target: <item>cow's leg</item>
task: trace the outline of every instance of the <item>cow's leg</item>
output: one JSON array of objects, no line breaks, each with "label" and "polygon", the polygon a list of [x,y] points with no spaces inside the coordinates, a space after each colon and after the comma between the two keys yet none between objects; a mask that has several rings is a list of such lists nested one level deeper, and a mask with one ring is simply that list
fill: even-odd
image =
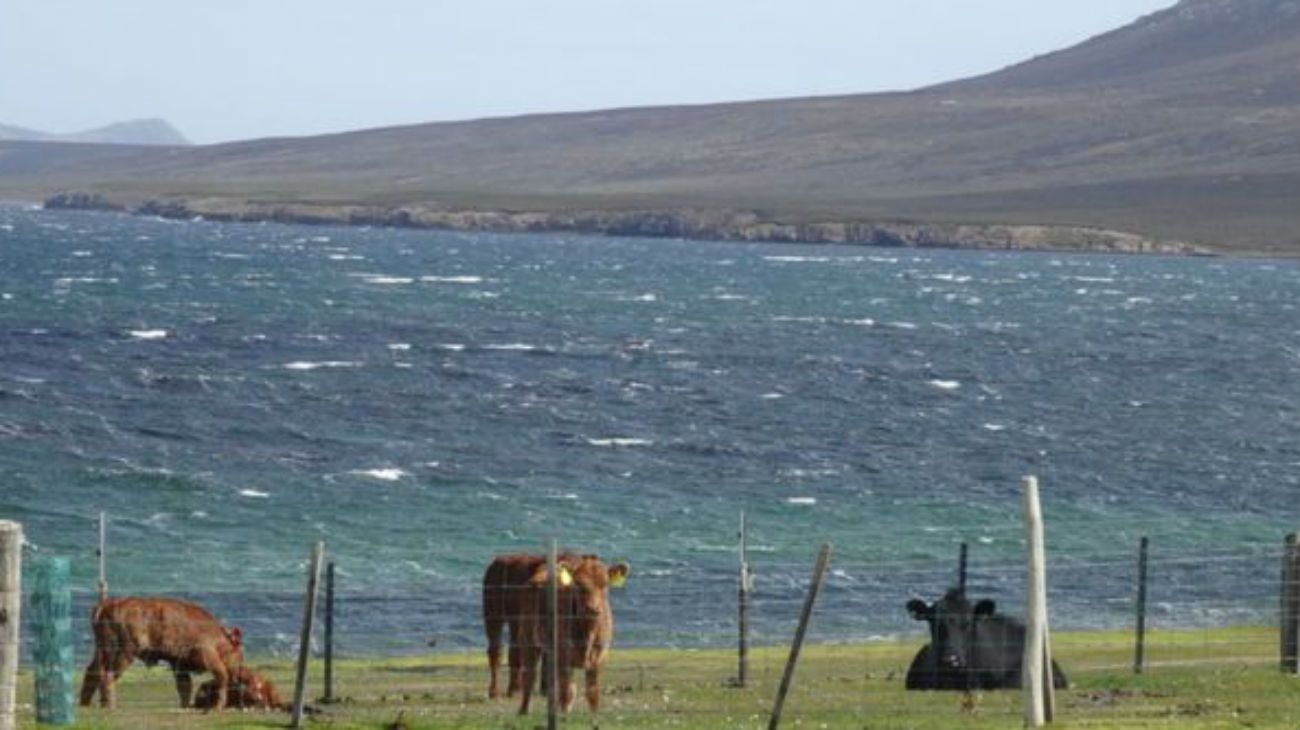
[{"label": "cow's leg", "polygon": [[191,676],[188,671],[173,668],[175,685],[181,708],[186,709],[192,705],[193,693],[193,685]]},{"label": "cow's leg", "polygon": [[101,666],[100,701],[101,706],[112,709],[116,707],[116,683],[121,677],[134,660],[134,655],[124,652],[119,654],[110,661],[106,660]]},{"label": "cow's leg", "polygon": [[[502,636],[504,626],[502,621],[496,618],[485,618],[485,630],[488,642],[487,654],[490,673],[490,680],[488,692],[489,698],[497,698],[499,694],[498,678],[501,660]],[[511,666],[511,682],[514,682],[513,656]]]},{"label": "cow's leg", "polygon": [[80,697],[80,706],[89,706],[96,692],[101,690],[101,701],[103,696],[101,689],[104,681],[103,675],[106,670],[107,659],[101,651],[96,650],[93,655],[92,661],[87,667],[84,674]]},{"label": "cow's leg", "polygon": [[228,693],[231,682],[231,673],[221,656],[214,647],[208,646],[202,653],[202,665],[211,672],[216,689],[216,697],[215,712],[222,712],[226,708],[228,700]]},{"label": "cow's leg", "polygon": [[519,710],[520,715],[527,714],[534,684],[536,680],[537,664],[540,658],[541,652],[540,647],[526,646],[521,649],[521,698]]},{"label": "cow's leg", "polygon": [[600,666],[593,666],[586,669],[585,674],[585,690],[589,709],[593,715],[598,712],[600,699]]},{"label": "cow's leg", "polygon": [[564,713],[568,713],[572,708],[576,699],[576,686],[573,677],[573,673],[567,662],[560,664],[557,677],[560,694],[559,700],[561,709]]}]

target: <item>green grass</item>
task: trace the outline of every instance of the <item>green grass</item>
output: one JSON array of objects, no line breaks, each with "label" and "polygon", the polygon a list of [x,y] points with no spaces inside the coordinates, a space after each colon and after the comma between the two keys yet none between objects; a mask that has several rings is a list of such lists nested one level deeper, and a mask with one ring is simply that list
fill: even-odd
[{"label": "green grass", "polygon": [[[1154,633],[1149,641],[1149,671],[1138,677],[1131,672],[1132,648],[1128,635],[1120,633],[1083,633],[1054,635],[1055,654],[1074,684],[1058,694],[1058,728],[1300,728],[1300,679],[1281,674],[1276,667],[1276,632],[1262,627]],[[902,678],[917,645],[913,642],[807,647],[786,705],[784,727],[948,730],[1022,727],[1021,693],[1014,691],[981,693],[968,708],[959,693],[905,693]],[[758,648],[751,654],[751,684],[743,690],[728,686],[736,668],[734,652],[654,649],[616,650],[607,669],[600,726],[604,728],[765,728],[786,655],[786,647]],[[400,718],[410,728],[533,728],[545,725],[543,698],[526,719],[517,717],[513,700],[487,701],[485,659],[479,654],[456,653],[397,659],[347,660],[335,667],[341,703],[327,706],[307,723],[309,727],[383,728]],[[87,707],[79,712],[78,728],[261,728],[283,726],[288,718],[282,713],[236,712],[212,715],[176,710],[169,673],[137,665],[123,678],[116,712]],[[290,695],[292,668],[287,662],[254,663],[275,679],[283,694]],[[21,725],[33,725],[30,675],[20,685]],[[564,726],[589,728],[591,718],[581,703]],[[310,697],[321,691],[321,667],[313,665]]]}]

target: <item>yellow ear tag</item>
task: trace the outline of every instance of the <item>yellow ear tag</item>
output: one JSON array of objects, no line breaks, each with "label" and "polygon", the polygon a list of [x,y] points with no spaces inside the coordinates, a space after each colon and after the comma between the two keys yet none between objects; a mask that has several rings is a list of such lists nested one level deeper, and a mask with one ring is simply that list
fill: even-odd
[{"label": "yellow ear tag", "polygon": [[573,577],[569,570],[562,565],[559,569],[558,578],[558,583],[564,587],[570,587],[573,583]]},{"label": "yellow ear tag", "polygon": [[616,588],[621,588],[625,586],[627,578],[627,573],[618,573],[610,577],[610,586]]}]

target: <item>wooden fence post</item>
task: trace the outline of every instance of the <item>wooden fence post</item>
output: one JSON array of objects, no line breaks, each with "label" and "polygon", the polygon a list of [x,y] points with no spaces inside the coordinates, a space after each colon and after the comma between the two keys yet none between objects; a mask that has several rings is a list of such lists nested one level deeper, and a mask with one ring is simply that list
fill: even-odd
[{"label": "wooden fence post", "polygon": [[325,587],[324,640],[324,694],[321,701],[328,704],[334,702],[334,675],[333,670],[334,648],[334,611],[335,589],[335,562],[331,560],[327,563]]},{"label": "wooden fence post", "polygon": [[296,672],[294,695],[290,728],[302,728],[304,696],[307,680],[307,673],[318,588],[324,551],[324,542],[317,542],[313,548],[308,573],[308,579]]},{"label": "wooden fence post", "polygon": [[1138,584],[1137,589],[1134,672],[1139,675],[1144,671],[1145,650],[1146,613],[1148,586],[1148,562],[1149,540],[1145,535],[1140,538],[1138,569]]},{"label": "wooden fence post", "polygon": [[768,727],[769,730],[775,730],[779,728],[785,700],[792,683],[795,667],[805,639],[813,608],[824,578],[829,562],[831,551],[831,544],[823,544],[818,555],[809,590],[804,603],[799,623],[778,691]]},{"label": "wooden fence post", "polygon": [[1300,613],[1300,537],[1295,532],[1286,536],[1282,567],[1280,598],[1280,669],[1286,673],[1300,673]]},{"label": "wooden fence post", "polygon": [[547,651],[550,670],[545,678],[547,686],[547,730],[558,730],[558,711],[561,704],[558,680],[560,662],[559,651],[559,587],[558,548],[557,541],[553,539],[550,544],[547,557],[548,577],[546,602],[547,608],[548,634]]},{"label": "wooden fence post", "polygon": [[0,730],[13,730],[16,726],[16,698],[18,659],[21,651],[20,634],[20,623],[23,531],[20,523],[0,519]]},{"label": "wooden fence post", "polygon": [[739,567],[738,616],[738,665],[737,686],[741,688],[746,686],[748,671],[748,596],[750,589],[750,577],[747,559],[747,524],[746,513],[742,509],[740,521],[739,546]]},{"label": "wooden fence post", "polygon": [[1029,727],[1040,727],[1050,721],[1052,711],[1050,690],[1052,683],[1047,618],[1045,554],[1042,517],[1037,477],[1027,476],[1022,481],[1027,544],[1026,631],[1022,662],[1022,681],[1024,693],[1025,724]]}]

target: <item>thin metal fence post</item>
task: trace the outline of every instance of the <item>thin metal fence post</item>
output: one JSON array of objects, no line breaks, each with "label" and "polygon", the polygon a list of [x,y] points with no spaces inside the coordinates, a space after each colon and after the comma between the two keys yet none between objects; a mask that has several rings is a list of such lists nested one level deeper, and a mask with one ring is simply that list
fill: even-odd
[{"label": "thin metal fence post", "polygon": [[98,599],[100,603],[104,602],[108,595],[108,586],[106,569],[107,525],[106,512],[102,511],[99,514],[99,542],[97,553],[99,577],[97,586],[98,592]]},{"label": "thin metal fence post", "polygon": [[828,566],[831,552],[831,544],[823,544],[818,555],[809,590],[804,603],[799,623],[778,691],[768,727],[769,730],[775,730],[779,728],[785,700],[792,683],[795,668],[803,645],[815,602],[820,591],[824,576]]},{"label": "thin metal fence post", "polygon": [[746,686],[748,674],[748,598],[750,587],[750,578],[747,557],[747,522],[746,513],[742,510],[740,520],[739,549],[740,574],[739,579],[738,604],[738,665],[737,686],[742,688]]},{"label": "thin metal fence post", "polygon": [[550,670],[547,676],[547,730],[558,730],[558,711],[560,704],[558,693],[558,679],[560,662],[559,651],[559,599],[558,550],[557,541],[553,539],[550,544],[547,559],[548,571],[547,594],[546,599],[547,603],[548,639],[547,653],[550,660]]},{"label": "thin metal fence post", "polygon": [[968,582],[968,543],[963,541],[960,545],[958,579],[958,588],[961,594],[965,595]]},{"label": "thin metal fence post", "polygon": [[1148,561],[1149,539],[1145,535],[1140,538],[1138,569],[1138,578],[1136,608],[1136,623],[1134,673],[1141,674],[1144,670],[1145,653],[1146,613],[1148,589]]},{"label": "thin metal fence post", "polygon": [[304,610],[296,672],[294,695],[290,728],[302,728],[304,696],[307,680],[307,673],[318,588],[324,551],[324,542],[316,542],[312,552],[308,574],[308,582],[304,605]]}]

